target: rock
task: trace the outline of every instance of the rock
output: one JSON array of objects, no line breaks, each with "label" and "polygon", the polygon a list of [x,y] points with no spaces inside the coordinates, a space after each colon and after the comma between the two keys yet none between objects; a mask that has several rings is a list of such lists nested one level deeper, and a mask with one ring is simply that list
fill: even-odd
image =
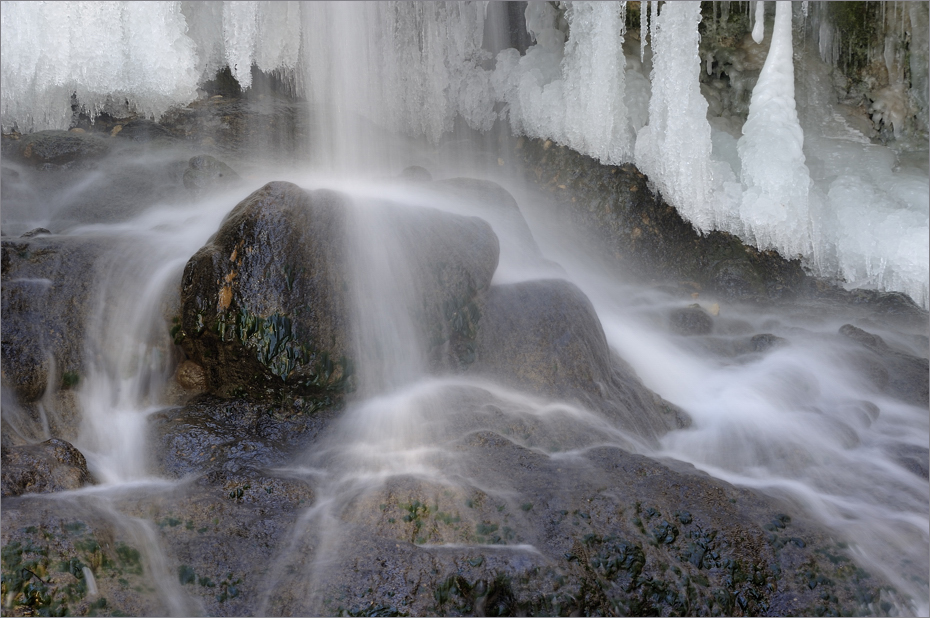
[{"label": "rock", "polygon": [[190,191],[197,195],[203,195],[212,190],[234,187],[241,181],[239,175],[229,166],[209,155],[198,155],[190,159],[183,176],[183,185]]},{"label": "rock", "polygon": [[[166,584],[163,572],[153,572],[142,535],[146,534],[142,527],[114,519],[114,513],[104,513],[74,498],[31,496],[27,498],[4,498],[2,518],[4,614],[14,616],[47,615],[169,615],[173,612],[162,596],[151,587]],[[178,613],[193,615],[194,605],[184,606],[182,598],[170,603]],[[177,594],[168,581],[167,595]],[[91,577],[97,593],[91,589]]]},{"label": "rock", "polygon": [[176,371],[176,379],[179,385],[186,390],[201,392],[206,390],[206,377],[202,367],[188,360],[184,360],[179,365]]},{"label": "rock", "polygon": [[409,166],[403,170],[398,177],[399,179],[410,182],[428,182],[432,181],[432,176],[428,170],[420,166]]},{"label": "rock", "polygon": [[[679,463],[674,467],[612,447],[596,447],[574,457],[552,457],[496,433],[475,431],[445,447],[456,458],[459,482],[444,483],[424,476],[395,476],[365,491],[340,496],[323,508],[327,514],[297,529],[294,545],[277,559],[278,586],[267,612],[276,615],[408,614],[417,615],[537,615],[798,615],[820,611],[862,613],[879,595],[878,575],[853,570],[846,554],[837,548],[832,533],[796,514],[788,504],[726,484]],[[325,521],[339,522],[339,527],[326,527]],[[317,595],[304,593],[311,586]]]},{"label": "rock", "polygon": [[119,130],[114,129],[113,136],[117,136],[121,139],[127,139],[139,143],[151,144],[152,143],[168,145],[176,143],[177,139],[164,127],[160,124],[148,119],[141,118],[137,118],[121,124]]},{"label": "rock", "polygon": [[51,235],[51,232],[45,228],[39,227],[26,232],[19,237],[22,238],[29,238],[34,237],[40,235]]},{"label": "rock", "polygon": [[710,334],[713,330],[713,318],[708,314],[698,305],[693,305],[686,308],[675,309],[669,313],[669,325],[673,333],[686,336],[703,335]]},{"label": "rock", "polygon": [[489,221],[497,232],[511,240],[504,250],[512,250],[511,245],[515,245],[530,253],[533,258],[541,259],[542,255],[527,223],[514,197],[500,185],[492,181],[461,177],[432,182],[428,187],[446,196],[466,202],[468,210]]},{"label": "rock", "polygon": [[80,160],[89,160],[101,157],[109,152],[110,148],[106,140],[95,135],[86,133],[81,134],[67,131],[52,130],[38,132],[22,136],[19,141],[18,153],[21,158],[37,166],[44,164],[64,165]]},{"label": "rock", "polygon": [[[71,440],[75,438],[80,419],[73,400],[58,399],[56,392],[74,388],[85,373],[85,331],[92,307],[98,259],[119,241],[84,236],[37,236],[31,238],[2,241],[2,325],[2,364],[4,388],[13,389],[22,405],[35,402],[41,397],[50,397],[46,405],[52,435]],[[67,404],[64,408],[56,410],[56,403]]]},{"label": "rock", "polygon": [[930,405],[930,363],[927,358],[921,358],[893,349],[880,337],[847,323],[838,330],[840,334],[858,346],[857,352],[852,356],[852,362],[869,380],[880,391],[914,405],[926,408]]},{"label": "rock", "polygon": [[192,474],[201,475],[214,470],[224,470],[233,474],[242,468],[266,468],[284,465],[298,446],[310,442],[336,416],[336,410],[324,409],[318,410],[309,403],[299,399],[286,407],[265,405],[238,400],[224,400],[209,396],[200,396],[181,407],[161,411],[151,416],[149,422],[152,448],[151,452],[152,460],[160,473],[176,478]]},{"label": "rock", "polygon": [[84,457],[71,443],[56,439],[51,439],[39,444],[9,447],[2,449],[2,497],[16,496],[28,493],[46,493],[77,489],[93,482]]},{"label": "rock", "polygon": [[560,399],[577,400],[594,409],[604,412],[622,428],[653,442],[670,429],[688,425],[687,416],[673,405],[663,401],[643,385],[628,365],[611,356],[601,324],[589,300],[575,285],[563,280],[541,280],[492,287],[487,297],[476,342],[476,360],[471,371],[530,392]]},{"label": "rock", "polygon": [[[351,203],[346,196],[325,189],[307,193],[291,183],[273,182],[252,194],[231,211],[213,238],[187,264],[182,281],[181,304],[182,345],[189,358],[205,369],[209,391],[225,396],[242,392],[261,398],[283,390],[328,404],[354,385],[352,323],[349,218]],[[488,225],[479,219],[462,217],[428,209],[384,205],[365,216],[376,216],[378,229],[389,231],[404,254],[404,268],[417,288],[408,308],[435,364],[466,360],[476,314],[475,296],[488,286],[497,263],[498,243]]]},{"label": "rock", "polygon": [[185,164],[180,160],[169,158],[151,159],[144,166],[132,160],[113,161],[98,173],[91,176],[58,172],[55,186],[50,195],[51,202],[57,204],[57,209],[51,219],[51,227],[57,231],[65,230],[75,225],[126,221],[138,216],[147,209],[158,204],[169,204],[188,197],[182,185],[181,179]]},{"label": "rock", "polygon": [[773,251],[759,251],[727,233],[717,231],[701,234],[655,191],[646,177],[632,165],[610,166],[562,146],[555,146],[546,140],[521,138],[514,152],[516,158],[523,161],[527,181],[549,195],[569,224],[581,229],[619,269],[643,282],[664,281],[692,281],[724,297],[750,301],[786,301],[809,291],[811,278],[804,273],[799,260],[787,260]]}]

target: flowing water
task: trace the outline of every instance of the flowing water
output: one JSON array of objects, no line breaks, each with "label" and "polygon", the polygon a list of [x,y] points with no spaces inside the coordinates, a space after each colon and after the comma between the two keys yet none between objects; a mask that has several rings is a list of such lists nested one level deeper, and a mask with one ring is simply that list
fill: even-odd
[{"label": "flowing water", "polygon": [[[461,199],[439,200],[416,186],[366,179],[330,179],[293,171],[283,175],[307,188],[329,187],[350,193],[354,202],[351,247],[360,378],[363,384],[325,436],[274,474],[307,481],[315,487],[316,499],[298,518],[278,561],[268,578],[267,591],[298,576],[306,597],[287,605],[268,595],[257,609],[258,613],[322,612],[320,592],[350,539],[352,512],[397,479],[412,478],[456,493],[475,488],[518,505],[522,489],[503,473],[483,471],[474,455],[456,447],[463,435],[494,432],[552,460],[564,460],[567,473],[583,473],[572,463],[592,449],[609,444],[646,455],[679,459],[730,482],[787,498],[847,541],[861,563],[881,572],[899,590],[902,611],[926,612],[928,536],[928,484],[895,459],[904,447],[925,453],[930,428],[926,410],[875,393],[862,385],[833,334],[852,317],[809,306],[762,311],[701,297],[697,301],[718,314],[715,337],[686,338],[670,333],[662,316],[682,301],[659,288],[634,285],[604,266],[585,242],[551,218],[545,198],[511,179],[498,177],[517,197],[533,235],[494,212],[490,206]],[[477,377],[431,376],[406,305],[418,293],[398,237],[392,235],[378,205],[384,201],[486,216],[501,241],[501,257],[494,284],[558,277],[574,282],[591,298],[611,348],[630,364],[648,387],[689,413],[693,426],[666,434],[657,445],[623,429],[598,412]],[[147,455],[147,417],[164,407],[160,399],[179,359],[163,324],[173,310],[183,264],[208,240],[230,208],[264,180],[252,177],[243,188],[194,203],[162,204],[126,222],[78,226],[67,233],[117,240],[99,262],[94,278],[97,307],[87,327],[86,355],[92,367],[77,389],[84,420],[76,443],[99,485],[59,496],[114,519],[146,548],[146,563],[174,614],[200,611],[171,574],[150,521],[120,512],[120,497],[176,491],[178,485],[153,473]],[[714,351],[728,340],[763,331],[784,338],[788,344],[769,353],[737,358]],[[880,331],[906,352],[926,356],[920,339]],[[533,545],[516,543],[495,550],[533,554]],[[433,169],[438,178],[461,171]],[[312,546],[312,561],[298,560]],[[420,542],[430,552],[443,548]]]},{"label": "flowing water", "polygon": [[[139,547],[156,593],[175,616],[203,613],[203,607],[178,581],[172,549],[161,544],[156,524],[133,505],[185,491],[193,479],[163,479],[151,464],[150,420],[164,409],[181,356],[165,324],[177,311],[179,285],[185,264],[210,238],[232,207],[269,180],[289,180],[306,189],[330,188],[350,195],[349,265],[359,387],[337,417],[311,445],[267,474],[311,485],[314,499],[298,513],[259,588],[265,591],[250,610],[259,615],[325,613],[328,592],[352,550],[353,533],[389,488],[399,483],[419,484],[438,500],[479,491],[511,506],[525,504],[529,493],[512,471],[483,459],[463,442],[467,436],[498,435],[532,452],[560,471],[551,483],[569,485],[585,474],[586,455],[607,444],[657,459],[684,461],[719,479],[787,500],[845,542],[858,563],[886,578],[898,592],[887,596],[893,613],[927,615],[930,544],[930,488],[926,475],[930,420],[926,409],[879,393],[865,384],[850,357],[850,345],[835,336],[841,326],[864,317],[855,308],[811,303],[759,309],[700,294],[694,301],[716,316],[714,335],[687,338],[670,331],[666,315],[688,303],[660,286],[641,286],[602,260],[593,243],[565,225],[554,204],[480,149],[497,138],[444,140],[442,149],[386,139],[340,110],[331,124],[319,123],[321,149],[289,167],[271,166],[260,156],[239,162],[247,172],[242,186],[197,199],[170,199],[117,222],[71,225],[62,234],[98,240],[109,247],[95,263],[91,310],[83,353],[88,369],[75,390],[83,417],[74,445],[84,454],[98,485],[41,499],[106,518]],[[584,405],[514,388],[500,380],[473,374],[436,375],[409,309],[420,295],[402,236],[394,233],[383,204],[396,208],[432,208],[488,220],[501,244],[493,285],[556,279],[572,281],[591,301],[610,347],[656,394],[685,410],[693,424],[653,440]],[[425,165],[437,179],[465,176],[489,178],[506,187],[516,198],[527,223],[487,202],[439,194],[390,178],[411,163]],[[42,198],[43,207],[4,216],[5,232],[19,232],[47,223],[95,182],[93,176],[77,176],[66,188],[24,187]],[[501,560],[532,560],[541,552],[522,533],[516,516],[516,542],[494,546],[472,538],[444,544],[411,538],[422,551],[436,554],[470,545],[507,555]],[[49,394],[39,404],[41,419],[30,418],[4,393],[4,419],[29,442],[49,438],[56,405]],[[926,334],[874,323],[870,328],[897,349],[918,357],[928,356]],[[742,340],[764,332],[785,341],[765,353],[729,354]],[[375,98],[370,92],[352,92],[351,84],[312,103],[320,107],[354,97]],[[347,72],[377,51],[353,44],[355,55],[341,58]],[[318,7],[321,20],[348,20],[339,6]],[[45,281],[13,281],[4,285],[48,286]],[[923,476],[904,465],[911,460],[922,461]],[[142,166],[154,160],[152,153],[136,152]],[[335,46],[335,28],[318,44]],[[314,64],[317,74],[332,69]]]}]

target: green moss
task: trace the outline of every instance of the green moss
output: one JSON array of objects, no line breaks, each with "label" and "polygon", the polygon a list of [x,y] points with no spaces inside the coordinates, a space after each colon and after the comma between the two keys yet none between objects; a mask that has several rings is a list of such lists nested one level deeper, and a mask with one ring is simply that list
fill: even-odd
[{"label": "green moss", "polygon": [[354,367],[352,361],[344,357],[336,360],[326,350],[316,350],[300,341],[295,332],[293,322],[290,317],[278,313],[267,316],[259,316],[244,306],[235,311],[220,314],[215,325],[216,333],[222,342],[235,342],[252,351],[256,359],[269,373],[288,385],[306,391],[342,392],[350,390]]}]

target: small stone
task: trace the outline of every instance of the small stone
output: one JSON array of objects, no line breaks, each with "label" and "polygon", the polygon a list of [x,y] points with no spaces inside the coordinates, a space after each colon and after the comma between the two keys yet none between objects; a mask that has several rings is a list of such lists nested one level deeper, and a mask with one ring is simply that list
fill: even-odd
[{"label": "small stone", "polygon": [[180,386],[186,390],[193,391],[206,391],[206,378],[203,368],[199,365],[189,360],[185,360],[179,366],[176,373],[176,380]]}]

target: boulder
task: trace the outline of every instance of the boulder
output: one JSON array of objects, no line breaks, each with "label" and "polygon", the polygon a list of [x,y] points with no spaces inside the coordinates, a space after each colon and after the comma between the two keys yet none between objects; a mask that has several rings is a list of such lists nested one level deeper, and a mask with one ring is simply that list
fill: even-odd
[{"label": "boulder", "polygon": [[80,420],[73,398],[61,397],[57,394],[77,386],[85,372],[85,330],[93,304],[98,259],[118,241],[85,236],[41,236],[2,241],[2,313],[0,358],[2,365],[4,390],[12,389],[19,403],[27,407],[43,398],[52,435],[71,440],[75,438]]},{"label": "boulder", "polygon": [[925,408],[930,406],[930,361],[926,358],[920,358],[892,348],[880,337],[850,324],[846,324],[839,329],[840,334],[855,345],[851,361],[879,391],[908,403]]},{"label": "boulder", "polygon": [[286,409],[239,400],[224,400],[207,395],[196,398],[181,407],[167,409],[154,414],[149,419],[151,457],[156,470],[167,476],[177,478],[192,474],[199,475],[218,470],[234,473],[243,468],[268,468],[284,465],[299,446],[314,439],[336,414],[334,409],[315,410],[300,399]]},{"label": "boulder", "polygon": [[495,432],[473,431],[446,445],[442,451],[457,461],[455,482],[428,475],[395,475],[376,485],[348,486],[325,503],[318,491],[319,515],[295,530],[295,543],[276,558],[276,589],[267,612],[277,615],[790,615],[861,613],[880,598],[879,574],[857,569],[829,531],[799,515],[789,504],[712,478],[684,464],[658,461],[609,446],[595,447],[568,457],[553,457]]},{"label": "boulder", "polygon": [[688,425],[686,414],[648,390],[627,364],[611,354],[601,324],[588,298],[572,283],[562,280],[538,280],[492,287],[482,310],[482,318],[476,341],[476,360],[472,369],[474,373],[492,378],[514,387],[554,398],[574,400],[606,414],[624,429],[652,442],[670,429]]},{"label": "boulder", "polygon": [[89,160],[101,157],[109,152],[110,146],[106,140],[96,135],[91,134],[57,130],[47,130],[22,136],[19,141],[18,150],[19,157],[24,160],[37,166],[45,164],[64,165],[81,160]]},{"label": "boulder", "polygon": [[85,458],[74,446],[64,440],[51,439],[39,444],[5,447],[0,455],[2,459],[2,487],[0,493],[3,497],[20,495],[28,493],[46,493],[77,489],[93,482]]},{"label": "boulder", "polygon": [[191,158],[183,175],[183,184],[188,190],[196,195],[203,195],[212,190],[233,187],[242,180],[235,171],[224,163],[209,155],[199,155]]},{"label": "boulder", "polygon": [[713,330],[713,320],[711,316],[699,306],[693,305],[688,307],[676,309],[670,312],[669,317],[669,325],[673,333],[686,336],[701,335],[710,334]]},{"label": "boulder", "polygon": [[[305,191],[290,183],[271,182],[234,207],[212,239],[187,263],[182,280],[180,340],[188,357],[204,368],[208,390],[226,397],[237,393],[263,397],[286,392],[329,404],[354,385],[354,282],[352,255],[358,251],[353,230],[352,201],[346,196],[329,190]],[[402,250],[403,270],[413,282],[413,295],[404,300],[434,363],[467,362],[477,314],[475,297],[488,286],[497,263],[499,243],[488,225],[475,217],[462,217],[430,209],[381,204],[359,216],[375,217],[378,234],[389,234]]]},{"label": "boulder", "polygon": [[431,190],[435,191],[446,197],[463,202],[469,211],[487,220],[499,234],[508,238],[509,242],[505,246],[505,250],[520,250],[528,254],[532,261],[542,259],[542,255],[516,200],[506,189],[492,181],[463,177],[437,181],[424,185]]},{"label": "boulder", "polygon": [[76,225],[119,222],[132,219],[151,207],[160,204],[169,204],[187,196],[181,181],[186,163],[173,157],[151,157],[143,165],[131,160],[126,162],[114,160],[93,175],[71,173],[66,171],[48,175],[57,177],[46,182],[49,202],[57,208],[50,221],[51,229],[61,231]]}]

